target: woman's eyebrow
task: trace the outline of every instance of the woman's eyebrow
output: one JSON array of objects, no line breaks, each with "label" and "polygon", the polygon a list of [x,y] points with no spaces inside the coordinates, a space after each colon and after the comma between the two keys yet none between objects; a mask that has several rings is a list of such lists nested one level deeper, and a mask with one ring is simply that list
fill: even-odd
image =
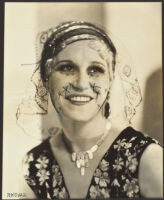
[{"label": "woman's eyebrow", "polygon": [[98,61],[92,61],[91,64],[100,65],[103,67],[105,67],[103,63]]},{"label": "woman's eyebrow", "polygon": [[56,62],[55,61],[55,65],[57,65],[61,63],[74,63],[70,60],[61,60]]}]

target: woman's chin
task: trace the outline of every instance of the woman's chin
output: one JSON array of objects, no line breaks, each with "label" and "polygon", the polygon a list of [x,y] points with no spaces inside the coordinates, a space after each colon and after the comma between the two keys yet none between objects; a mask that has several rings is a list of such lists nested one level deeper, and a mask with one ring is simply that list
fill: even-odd
[{"label": "woman's chin", "polygon": [[83,122],[87,122],[94,118],[95,117],[97,112],[89,111],[89,110],[84,112],[80,112],[69,110],[71,111],[63,109],[62,112],[64,116],[65,117],[71,120],[76,121]]}]

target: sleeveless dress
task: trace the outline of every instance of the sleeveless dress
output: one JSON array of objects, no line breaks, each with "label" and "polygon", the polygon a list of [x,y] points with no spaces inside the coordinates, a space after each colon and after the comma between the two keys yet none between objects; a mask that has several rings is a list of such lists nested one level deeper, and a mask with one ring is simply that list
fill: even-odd
[{"label": "sleeveless dress", "polygon": [[[98,166],[94,172],[87,194],[86,199],[97,199],[116,198],[121,197],[128,198],[141,197],[139,184],[138,181],[138,171],[140,159],[143,152],[148,145],[154,143],[159,144],[156,140],[135,130],[131,127],[125,128],[114,141],[100,161]],[[24,173],[24,177],[27,183],[33,191],[38,199],[69,199],[69,193],[66,187],[63,175],[61,170],[52,152],[48,138],[42,143],[28,152],[25,157],[23,161]]]}]

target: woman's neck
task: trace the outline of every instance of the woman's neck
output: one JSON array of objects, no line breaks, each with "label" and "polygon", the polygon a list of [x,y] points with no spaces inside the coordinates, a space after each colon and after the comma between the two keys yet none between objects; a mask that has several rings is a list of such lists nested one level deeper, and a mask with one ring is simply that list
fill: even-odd
[{"label": "woman's neck", "polygon": [[105,130],[106,124],[106,119],[101,116],[102,115],[97,115],[95,118],[89,121],[85,122],[73,121],[67,118],[68,119],[62,118],[61,121],[62,125],[64,134],[64,141],[69,149],[71,150],[69,151],[78,151],[87,150],[97,143],[97,142],[101,137]]}]

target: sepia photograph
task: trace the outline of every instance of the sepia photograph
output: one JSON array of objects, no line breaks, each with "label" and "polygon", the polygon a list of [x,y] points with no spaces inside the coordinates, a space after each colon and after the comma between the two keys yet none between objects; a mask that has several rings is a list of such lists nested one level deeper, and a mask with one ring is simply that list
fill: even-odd
[{"label": "sepia photograph", "polygon": [[163,198],[163,125],[162,62],[162,2],[4,2],[4,66],[3,125],[3,153],[2,176],[2,199],[96,199]]}]

